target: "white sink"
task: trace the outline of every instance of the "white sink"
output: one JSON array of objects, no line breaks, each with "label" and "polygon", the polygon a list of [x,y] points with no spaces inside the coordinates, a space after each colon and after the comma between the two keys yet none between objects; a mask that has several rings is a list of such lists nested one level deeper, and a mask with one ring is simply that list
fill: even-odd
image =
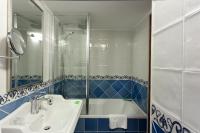
[{"label": "white sink", "polygon": [[82,100],[65,100],[62,96],[58,95],[47,95],[44,97],[52,97],[53,99],[53,105],[48,105],[46,101],[42,102],[41,108],[38,114],[31,114],[31,103],[29,102],[24,104],[0,122],[1,126],[1,133],[73,133],[75,129],[77,122],[79,118],[82,107]]}]

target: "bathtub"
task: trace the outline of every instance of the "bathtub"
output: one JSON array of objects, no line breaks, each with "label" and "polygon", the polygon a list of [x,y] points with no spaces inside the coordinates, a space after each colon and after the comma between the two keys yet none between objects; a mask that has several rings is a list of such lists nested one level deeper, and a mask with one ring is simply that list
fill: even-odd
[{"label": "bathtub", "polygon": [[[147,125],[147,117],[145,113],[132,101],[128,101],[121,99],[90,99],[89,102],[89,114],[85,116],[85,105],[83,105],[82,113],[77,124],[75,131],[75,133],[82,133],[86,132],[91,133],[101,133],[99,132],[106,133],[126,133],[124,132],[130,133],[135,132],[146,133]],[[121,128],[114,129],[110,129],[109,126],[109,114],[123,114],[127,115],[127,125],[128,123],[127,129],[119,129]]]},{"label": "bathtub", "polygon": [[146,113],[145,113],[139,108],[135,102],[131,101],[129,101],[121,99],[90,99],[89,102],[89,113],[88,115],[84,115],[85,113],[85,101],[84,103],[81,115],[81,118],[108,118],[109,116],[109,114],[123,114],[127,115],[128,118],[146,118]]}]

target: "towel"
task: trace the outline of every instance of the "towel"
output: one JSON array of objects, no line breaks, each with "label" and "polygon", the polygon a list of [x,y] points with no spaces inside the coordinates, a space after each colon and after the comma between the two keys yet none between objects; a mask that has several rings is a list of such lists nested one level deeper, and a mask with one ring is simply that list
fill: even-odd
[{"label": "towel", "polygon": [[109,117],[109,128],[112,129],[120,128],[127,129],[127,116],[122,114],[110,114]]}]

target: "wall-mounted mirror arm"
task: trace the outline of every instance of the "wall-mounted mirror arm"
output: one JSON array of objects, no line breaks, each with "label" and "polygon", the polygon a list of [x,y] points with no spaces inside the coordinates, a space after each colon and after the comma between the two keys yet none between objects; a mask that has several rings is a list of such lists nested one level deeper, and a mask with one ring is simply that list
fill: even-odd
[{"label": "wall-mounted mirror arm", "polygon": [[2,58],[5,59],[19,59],[19,56],[10,57],[8,56],[0,56],[1,60]]},{"label": "wall-mounted mirror arm", "polygon": [[0,56],[0,58],[7,59],[19,59],[20,55],[23,55],[24,54],[24,50],[26,46],[26,44],[23,37],[22,36],[20,32],[16,29],[12,29],[9,33],[8,31],[7,38],[7,45],[12,53],[13,53],[17,56]]}]

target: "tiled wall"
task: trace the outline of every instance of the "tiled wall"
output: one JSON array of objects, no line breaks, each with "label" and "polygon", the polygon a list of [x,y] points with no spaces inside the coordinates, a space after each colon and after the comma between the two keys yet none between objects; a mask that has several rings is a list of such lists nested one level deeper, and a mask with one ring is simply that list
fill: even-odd
[{"label": "tiled wall", "polygon": [[152,133],[165,133],[154,121],[152,124]]},{"label": "tiled wall", "polygon": [[149,41],[149,26],[150,18],[149,14],[147,14],[140,23],[136,26],[135,27],[133,35],[133,39],[132,56],[132,75],[141,79],[148,81],[149,73],[149,50],[150,46]]},{"label": "tiled wall", "polygon": [[109,129],[109,119],[107,118],[80,118],[76,127],[75,132],[76,133],[108,133],[108,132],[111,133],[146,133],[146,119],[140,119],[132,118],[128,118],[128,129],[124,130],[125,129],[115,129],[113,130]]},{"label": "tiled wall", "polygon": [[145,112],[147,113],[148,99],[148,88],[147,86],[137,82],[133,81],[132,82],[132,98],[137,105]]},{"label": "tiled wall", "polygon": [[109,29],[107,30],[95,29],[91,29],[90,44],[90,66],[89,64],[90,71],[90,75],[102,75],[100,76],[109,75],[132,75],[132,47],[132,39],[133,33],[132,31],[120,30],[113,30]]},{"label": "tiled wall", "polygon": [[131,99],[131,86],[132,88],[131,84],[132,84],[131,80],[90,80],[90,97],[93,98],[116,98]]},{"label": "tiled wall", "polygon": [[66,81],[63,80],[61,81],[56,83],[50,86],[50,89],[51,93],[61,95],[63,94],[64,82]]},{"label": "tiled wall", "polygon": [[[92,80],[89,80],[89,97],[92,98],[111,98],[116,99],[114,98],[125,99],[133,99],[136,104],[145,112],[147,112],[147,94],[148,92],[147,85],[142,83],[137,80],[126,79],[122,80],[124,79],[96,79]],[[64,82],[63,92],[63,96],[69,98],[85,98],[85,80],[79,79],[66,79]]]},{"label": "tiled wall", "polygon": [[[85,75],[86,73],[86,46],[87,48],[86,41],[86,36],[87,34],[86,29],[80,29],[78,28],[78,24],[83,25],[81,24],[87,25],[86,23],[84,24],[83,22],[87,22],[86,16],[82,15],[84,16],[73,16],[73,17],[77,22],[77,27],[76,24],[68,25],[63,25],[62,28],[63,26],[62,30],[63,32],[60,38],[63,38],[63,35],[67,37],[67,39],[62,40],[59,42],[64,42],[63,44],[62,53],[63,51],[64,65],[64,74],[68,75],[69,74],[76,74]],[[70,20],[71,18],[72,17],[66,16],[64,16]],[[70,35],[70,32],[72,32],[74,33]],[[82,22],[79,20],[85,20]],[[60,69],[59,67],[58,69]]]},{"label": "tiled wall", "polygon": [[[200,79],[200,62],[199,64],[200,56],[200,40],[199,36],[200,32],[200,0],[166,0],[164,1],[153,1],[153,5],[152,14],[153,21],[152,25],[153,29],[152,60],[152,100],[153,104],[161,107],[165,116],[168,115],[172,117],[182,125],[184,124],[187,129],[190,129],[190,132],[199,133],[200,131],[200,123],[198,115],[200,111],[200,107],[198,105],[198,101],[200,101],[200,87],[199,83]],[[163,121],[160,116],[159,122]],[[174,126],[170,128],[174,128],[174,132],[176,133]],[[167,123],[168,127],[170,125]]]},{"label": "tiled wall", "polygon": [[33,84],[42,82],[42,80],[38,79],[26,80],[28,79],[21,79],[17,80],[12,80],[12,86],[11,84],[12,88],[14,88],[25,85],[29,84]]},{"label": "tiled wall", "polygon": [[11,82],[11,87],[14,88],[29,84],[30,85],[36,83],[41,83],[42,81],[42,76],[36,75],[32,76],[28,75],[23,75],[25,76],[13,76]]}]

